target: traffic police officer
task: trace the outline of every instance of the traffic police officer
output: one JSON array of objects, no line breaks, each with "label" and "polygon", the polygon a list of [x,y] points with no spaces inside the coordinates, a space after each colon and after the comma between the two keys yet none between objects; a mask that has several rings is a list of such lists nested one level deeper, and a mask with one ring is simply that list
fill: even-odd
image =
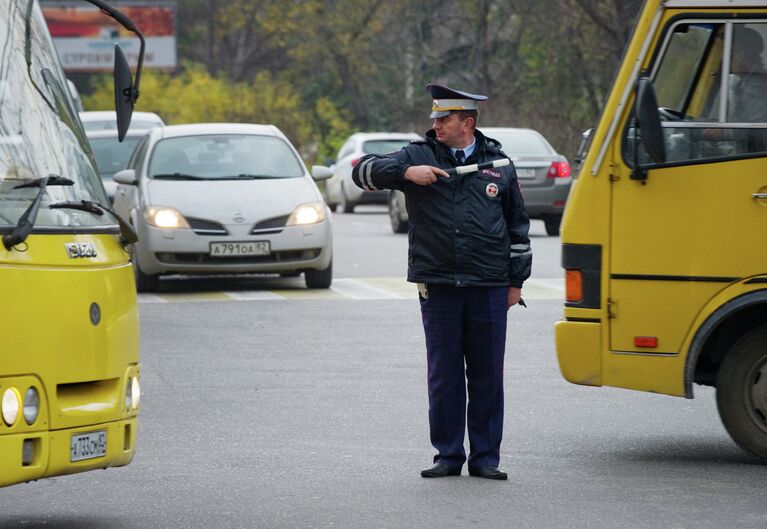
[{"label": "traffic police officer", "polygon": [[[476,130],[477,103],[488,98],[430,83],[427,88],[433,99],[431,118],[435,119],[424,140],[413,142],[398,152],[383,156],[367,154],[353,169],[353,181],[362,189],[398,189],[404,192],[409,219],[408,282],[417,282],[427,349],[430,435],[436,451],[433,466],[421,472],[422,477],[439,477],[459,475],[466,460],[464,433],[468,421],[470,448],[468,459],[469,475],[492,479],[507,479],[507,474],[498,469],[503,425],[503,371],[508,308],[521,302],[521,286],[530,274],[532,258],[528,236],[529,222],[513,165],[453,175],[445,171],[460,166],[483,163],[506,158],[499,143]],[[465,403],[468,385],[468,411]]]}]

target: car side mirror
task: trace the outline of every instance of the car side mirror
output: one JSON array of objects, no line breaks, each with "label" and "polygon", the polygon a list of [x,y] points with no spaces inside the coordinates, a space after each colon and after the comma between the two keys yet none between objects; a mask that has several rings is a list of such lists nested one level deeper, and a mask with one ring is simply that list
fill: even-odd
[{"label": "car side mirror", "polygon": [[124,169],[114,174],[113,181],[119,184],[130,185],[134,185],[134,186],[138,184],[138,180],[134,169]]},{"label": "car side mirror", "polygon": [[[654,163],[659,164],[666,162],[666,155],[665,144],[656,95],[651,81],[647,76],[642,76],[638,79],[636,91],[635,113],[636,127],[641,134],[641,140],[647,152]],[[639,138],[635,138],[634,145],[634,170],[631,175],[631,179],[643,181],[647,179],[646,167],[642,167],[639,162],[638,149]]]},{"label": "car side mirror", "polygon": [[329,167],[318,165],[313,165],[311,172],[312,176],[315,181],[325,180],[333,176],[333,171]]}]

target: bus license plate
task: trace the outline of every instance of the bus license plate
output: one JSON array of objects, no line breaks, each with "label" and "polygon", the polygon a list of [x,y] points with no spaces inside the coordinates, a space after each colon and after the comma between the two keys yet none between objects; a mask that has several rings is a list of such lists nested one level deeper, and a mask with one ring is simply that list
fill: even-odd
[{"label": "bus license plate", "polygon": [[261,256],[270,254],[270,241],[255,241],[253,242],[214,242],[210,243],[210,257],[216,257],[247,256]]},{"label": "bus license plate", "polygon": [[531,178],[535,177],[535,169],[523,168],[516,168],[516,172],[518,177],[521,178]]},{"label": "bus license plate", "polygon": [[98,431],[72,435],[70,449],[70,461],[73,462],[106,456],[107,436],[107,431]]}]

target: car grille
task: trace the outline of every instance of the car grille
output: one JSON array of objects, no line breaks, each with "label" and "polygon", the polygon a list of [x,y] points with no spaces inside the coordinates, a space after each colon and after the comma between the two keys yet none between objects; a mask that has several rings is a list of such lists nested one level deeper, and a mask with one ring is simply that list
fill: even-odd
[{"label": "car grille", "polygon": [[285,227],[290,215],[285,215],[283,216],[275,217],[258,222],[251,230],[251,234],[258,234],[279,233]]},{"label": "car grille", "polygon": [[189,218],[185,218],[193,231],[198,234],[203,235],[225,235],[229,233],[224,226],[217,222],[205,219]]},{"label": "car grille", "polygon": [[160,252],[156,253],[156,257],[160,262],[168,264],[202,265],[231,264],[264,264],[285,262],[306,261],[314,259],[320,255],[321,249],[313,249],[286,251],[278,251],[266,256],[254,256],[212,257],[207,253],[182,253]]}]

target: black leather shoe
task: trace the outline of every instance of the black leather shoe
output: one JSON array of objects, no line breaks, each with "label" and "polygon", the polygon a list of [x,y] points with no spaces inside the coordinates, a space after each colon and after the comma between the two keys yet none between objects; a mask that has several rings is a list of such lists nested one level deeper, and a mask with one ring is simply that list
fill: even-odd
[{"label": "black leather shoe", "polygon": [[487,466],[483,467],[475,468],[469,467],[469,474],[472,476],[495,480],[507,480],[508,476],[506,472],[500,470],[496,467]]},{"label": "black leather shoe", "polygon": [[450,476],[459,476],[461,473],[461,467],[452,467],[444,463],[437,463],[430,468],[421,471],[421,476],[425,478],[436,478]]}]

